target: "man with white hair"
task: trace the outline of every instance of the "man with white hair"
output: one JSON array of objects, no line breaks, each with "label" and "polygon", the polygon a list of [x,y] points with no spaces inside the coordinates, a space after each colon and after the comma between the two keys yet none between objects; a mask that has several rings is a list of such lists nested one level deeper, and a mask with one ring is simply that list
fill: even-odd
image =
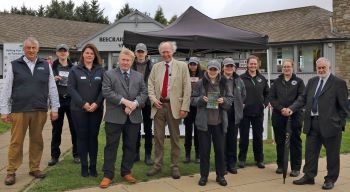
[{"label": "man with white hair", "polygon": [[328,190],[333,188],[338,178],[340,169],[340,150],[342,134],[346,124],[346,119],[348,112],[347,106],[348,92],[347,86],[345,81],[333,75],[330,71],[331,65],[328,59],[321,57],[316,62],[316,66],[317,76],[309,80],[304,92],[290,107],[288,113],[290,114],[304,106],[305,107],[304,122],[304,127],[303,131],[306,135],[305,160],[305,164],[303,170],[304,176],[298,180],[293,181],[293,184],[298,185],[313,184],[315,183],[314,178],[317,174],[319,156],[322,145],[325,147],[327,159],[327,176],[324,177],[325,180],[322,189]]},{"label": "man with white hair", "polygon": [[170,132],[171,148],[171,176],[175,179],[179,179],[181,175],[179,170],[178,163],[180,152],[180,137],[179,124],[181,120],[186,117],[189,111],[191,91],[191,85],[189,71],[186,63],[174,59],[173,55],[176,51],[176,43],[167,41],[159,44],[159,52],[163,60],[161,62],[154,64],[148,82],[148,93],[152,108],[150,117],[154,119],[154,144],[155,148],[154,165],[147,174],[149,176],[153,176],[160,172],[163,164],[165,130],[165,126],[167,123]]}]

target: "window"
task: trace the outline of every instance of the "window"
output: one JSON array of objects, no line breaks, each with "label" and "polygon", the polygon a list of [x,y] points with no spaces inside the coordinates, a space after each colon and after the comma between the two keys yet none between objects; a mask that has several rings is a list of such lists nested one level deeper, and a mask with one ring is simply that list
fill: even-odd
[{"label": "window", "polygon": [[322,48],[321,44],[317,45],[302,45],[298,47],[298,72],[315,72],[316,61],[320,56],[321,58]]},{"label": "window", "polygon": [[290,58],[288,59],[293,59],[293,47],[291,46],[287,46],[289,47],[276,47],[272,48],[272,71],[273,73],[282,72],[282,60],[285,59]]}]

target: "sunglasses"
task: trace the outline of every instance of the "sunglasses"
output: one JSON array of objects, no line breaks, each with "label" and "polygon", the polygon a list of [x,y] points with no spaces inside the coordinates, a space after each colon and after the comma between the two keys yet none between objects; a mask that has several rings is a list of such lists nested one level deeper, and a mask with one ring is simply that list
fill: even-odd
[{"label": "sunglasses", "polygon": [[215,68],[209,68],[209,71],[217,71],[219,69]]},{"label": "sunglasses", "polygon": [[225,65],[225,67],[231,67],[231,68],[235,66],[232,64],[227,64],[229,65]]},{"label": "sunglasses", "polygon": [[194,66],[198,65],[195,63],[189,63],[189,65]]}]

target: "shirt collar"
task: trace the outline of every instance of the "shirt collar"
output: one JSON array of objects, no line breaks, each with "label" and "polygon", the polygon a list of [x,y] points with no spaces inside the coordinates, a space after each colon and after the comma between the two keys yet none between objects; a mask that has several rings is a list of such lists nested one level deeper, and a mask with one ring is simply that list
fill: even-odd
[{"label": "shirt collar", "polygon": [[38,58],[36,58],[34,62],[30,61],[25,55],[23,58],[23,60],[28,64],[35,64],[36,63]]}]

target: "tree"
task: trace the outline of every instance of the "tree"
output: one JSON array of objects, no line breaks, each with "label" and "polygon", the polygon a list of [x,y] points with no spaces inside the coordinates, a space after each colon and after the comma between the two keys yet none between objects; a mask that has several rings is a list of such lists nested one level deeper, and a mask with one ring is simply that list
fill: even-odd
[{"label": "tree", "polygon": [[177,19],[177,15],[175,15],[169,20],[168,25],[172,23]]},{"label": "tree", "polygon": [[134,8],[130,8],[128,3],[126,3],[123,7],[118,13],[116,16],[115,22],[116,21],[127,15],[132,12],[136,10]]},{"label": "tree", "polygon": [[36,11],[30,8],[29,9],[23,4],[21,8],[19,9],[15,7],[11,7],[10,13],[14,14],[25,15],[30,15],[34,16],[36,15]]},{"label": "tree", "polygon": [[42,5],[40,5],[37,11],[37,12],[36,16],[40,17],[44,17],[45,15],[45,7]]},{"label": "tree", "polygon": [[155,20],[164,25],[167,25],[168,21],[167,23],[167,20],[164,15],[163,12],[162,8],[159,6],[158,5],[158,9],[157,9],[155,14],[154,19]]},{"label": "tree", "polygon": [[104,17],[103,14],[104,9],[100,10],[98,2],[98,0],[91,0],[90,7],[91,5],[90,12],[90,16],[91,20],[90,22],[102,23],[109,24],[108,17]]}]

